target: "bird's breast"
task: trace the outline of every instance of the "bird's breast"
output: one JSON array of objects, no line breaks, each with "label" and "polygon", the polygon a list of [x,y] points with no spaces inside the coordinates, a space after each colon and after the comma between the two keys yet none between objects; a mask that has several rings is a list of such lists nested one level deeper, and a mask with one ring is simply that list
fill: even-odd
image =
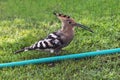
[{"label": "bird's breast", "polygon": [[70,34],[66,33],[62,36],[61,37],[63,41],[65,47],[66,46],[73,40],[74,36],[74,34],[68,33]]}]

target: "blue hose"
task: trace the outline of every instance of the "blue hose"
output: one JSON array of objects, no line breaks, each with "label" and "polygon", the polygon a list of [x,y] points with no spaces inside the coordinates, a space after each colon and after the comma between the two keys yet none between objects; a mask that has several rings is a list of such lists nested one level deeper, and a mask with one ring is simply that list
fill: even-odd
[{"label": "blue hose", "polygon": [[70,59],[79,58],[83,58],[93,56],[103,55],[108,54],[119,53],[120,52],[120,48],[118,48],[114,49],[104,50],[99,51],[89,52],[74,54],[59,56],[51,57],[43,58],[35,59],[22,61],[14,62],[6,63],[2,63],[0,64],[0,68],[9,67],[19,66],[31,64],[44,63],[53,62],[63,60]]}]

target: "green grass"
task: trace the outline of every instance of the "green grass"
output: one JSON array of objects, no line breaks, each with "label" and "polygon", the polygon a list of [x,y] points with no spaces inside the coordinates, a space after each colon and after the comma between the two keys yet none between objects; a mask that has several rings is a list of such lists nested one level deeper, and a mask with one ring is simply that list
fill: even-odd
[{"label": "green grass", "polygon": [[[120,0],[0,0],[0,63],[10,62],[15,61],[25,60],[50,56],[49,53],[36,51],[22,52],[24,53],[16,55],[12,53],[17,50],[26,46],[28,46],[37,41],[44,38],[45,37],[50,33],[60,28],[61,22],[52,14],[54,11],[63,13],[72,16],[78,22],[88,26],[92,28],[95,33],[93,34],[79,28],[75,28],[75,37],[71,44],[67,47],[63,49],[68,51],[66,51],[62,52],[61,55],[73,53],[78,53],[83,52],[100,50],[105,49],[116,48],[120,47]],[[96,57],[80,59],[81,60],[71,60],[61,61],[57,63],[56,62],[54,67],[49,67],[48,64],[44,64],[30,65],[11,68],[4,68],[0,69],[0,80],[119,80],[120,78],[120,54],[113,54],[115,55],[96,56]],[[52,57],[55,54],[51,54]]]}]

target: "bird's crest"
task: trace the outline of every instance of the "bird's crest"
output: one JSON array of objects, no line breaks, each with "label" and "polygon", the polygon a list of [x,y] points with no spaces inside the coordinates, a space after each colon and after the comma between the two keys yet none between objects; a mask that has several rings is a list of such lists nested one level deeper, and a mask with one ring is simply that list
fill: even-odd
[{"label": "bird's crest", "polygon": [[53,14],[57,16],[58,17],[70,19],[70,16],[59,13],[54,12]]},{"label": "bird's crest", "polygon": [[75,23],[74,19],[67,15],[66,15],[59,13],[54,12],[53,14],[57,16],[59,20],[60,19],[63,23],[63,21],[67,21],[73,23]]}]

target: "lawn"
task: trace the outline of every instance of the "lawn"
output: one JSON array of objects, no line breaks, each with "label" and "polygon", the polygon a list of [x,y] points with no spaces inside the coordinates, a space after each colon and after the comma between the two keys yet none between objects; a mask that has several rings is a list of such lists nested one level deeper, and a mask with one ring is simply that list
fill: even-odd
[{"label": "lawn", "polygon": [[[28,46],[39,40],[44,38],[45,37],[50,33],[59,29],[61,24],[60,22],[53,14],[54,11],[62,13],[69,15],[75,19],[78,22],[88,26],[94,31],[94,34],[79,28],[75,28],[75,35],[74,39],[69,46],[65,47],[64,50],[60,55],[79,53],[83,52],[100,50],[105,49],[119,48],[120,46],[120,0],[0,0],[0,63],[25,60],[32,59],[43,58],[41,57],[55,56],[54,54],[50,54],[45,52],[35,51],[31,51],[20,53],[22,54],[15,55],[14,52],[15,51],[26,46]],[[55,66],[51,67],[47,64],[43,64],[29,65],[11,68],[1,68],[0,71],[0,80],[119,80],[120,78],[120,54],[116,53],[118,54],[110,55],[98,56],[94,57],[86,58],[78,60],[69,60],[57,62],[56,61]]]}]

